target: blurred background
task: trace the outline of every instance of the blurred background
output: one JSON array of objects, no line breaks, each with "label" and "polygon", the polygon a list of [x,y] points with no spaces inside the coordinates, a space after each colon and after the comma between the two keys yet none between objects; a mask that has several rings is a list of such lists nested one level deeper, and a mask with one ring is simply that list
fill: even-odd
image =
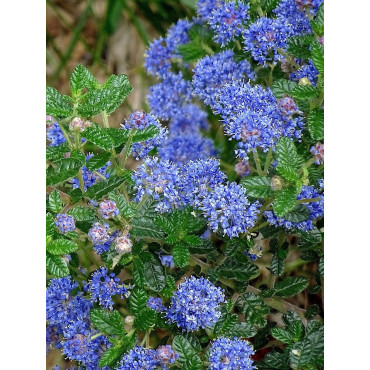
[{"label": "blurred background", "polygon": [[76,65],[80,63],[89,68],[97,79],[102,82],[111,74],[126,74],[134,89],[122,107],[116,111],[111,121],[115,127],[135,108],[146,109],[145,97],[149,86],[154,80],[146,74],[143,66],[145,49],[152,39],[165,34],[168,27],[181,18],[193,16],[196,0],[47,0],[46,13],[46,58],[47,85],[52,86],[64,93],[69,93],[68,77]]},{"label": "blurred background", "polygon": [[[46,81],[48,86],[52,86],[65,94],[69,94],[68,77],[76,65],[81,63],[88,68],[100,82],[105,81],[110,74],[126,74],[134,90],[125,101],[123,105],[112,116],[110,120],[111,125],[118,127],[125,117],[135,109],[147,109],[145,98],[149,87],[154,81],[153,77],[147,75],[143,66],[145,50],[151,40],[165,34],[168,27],[181,18],[193,16],[196,0],[47,0],[46,13]],[[47,357],[47,369],[53,369],[55,365],[59,365],[59,369],[63,370],[71,367],[73,363],[64,361],[59,350],[51,350]]]}]

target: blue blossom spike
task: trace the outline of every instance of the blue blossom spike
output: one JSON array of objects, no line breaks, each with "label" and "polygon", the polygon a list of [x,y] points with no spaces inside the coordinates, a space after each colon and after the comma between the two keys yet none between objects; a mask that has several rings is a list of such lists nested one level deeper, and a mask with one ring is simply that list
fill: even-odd
[{"label": "blue blossom spike", "polygon": [[246,341],[237,339],[237,338],[232,339],[226,338],[221,337],[214,341],[210,349],[209,361],[211,364],[209,369],[214,370],[227,370],[231,369],[250,370],[257,369],[253,365],[253,361],[250,357],[255,353],[251,345]]},{"label": "blue blossom spike", "polygon": [[186,279],[178,288],[171,299],[171,305],[167,313],[167,318],[174,323],[184,331],[191,331],[212,327],[219,319],[221,315],[219,308],[219,305],[224,302],[225,296],[222,289],[215,286],[206,279],[202,277],[198,278],[198,279],[193,276]]},{"label": "blue blossom spike", "polygon": [[175,131],[178,132],[187,132],[189,131],[194,132],[199,130],[203,130],[207,131],[209,128],[209,124],[207,120],[207,113],[195,104],[187,104],[182,106],[178,113],[172,116],[170,121],[169,128],[171,133]]},{"label": "blue blossom spike", "polygon": [[57,146],[62,144],[66,142],[66,140],[56,120],[51,116],[47,115],[46,118],[46,127],[47,139],[50,143],[49,146]]},{"label": "blue blossom spike", "polygon": [[319,72],[318,72],[313,63],[312,60],[309,60],[309,64],[304,65],[297,71],[293,72],[290,74],[290,78],[292,81],[299,82],[299,80],[303,78],[307,78],[310,82],[312,86],[316,86],[318,79]]},{"label": "blue blossom spike", "polygon": [[104,219],[107,219],[112,218],[115,216],[119,215],[119,211],[115,202],[111,200],[105,200],[99,204],[99,212]]},{"label": "blue blossom spike", "polygon": [[161,298],[153,297],[149,297],[148,301],[147,302],[147,306],[157,312],[162,312],[166,311],[166,307],[164,306],[162,301]]},{"label": "blue blossom spike", "polygon": [[208,21],[213,10],[219,7],[223,2],[222,0],[198,0],[197,5],[197,14],[200,19],[205,22],[209,22]]},{"label": "blue blossom spike", "polygon": [[106,243],[111,240],[110,239],[109,230],[109,226],[110,225],[106,224],[101,225],[99,222],[93,224],[92,228],[88,231],[88,237],[91,242],[95,245],[101,245]]},{"label": "blue blossom spike", "polygon": [[258,202],[251,204],[246,197],[244,188],[234,182],[230,183],[220,184],[215,187],[214,191],[207,194],[200,208],[207,220],[209,227],[215,232],[219,231],[231,238],[235,237],[253,227],[258,217],[260,205]]},{"label": "blue blossom spike", "polygon": [[141,369],[150,370],[154,370],[158,366],[158,362],[155,358],[155,350],[151,349],[144,348],[140,346],[136,346],[125,354],[119,363],[117,370],[137,370]]},{"label": "blue blossom spike", "polygon": [[223,1],[218,7],[214,8],[208,20],[211,29],[215,31],[214,40],[223,47],[227,45],[231,41],[240,36],[244,27],[243,25],[247,23],[249,19],[249,5],[242,2],[242,1],[237,0],[235,1]]},{"label": "blue blossom spike", "polygon": [[91,281],[85,285],[84,289],[88,291],[92,294],[92,300],[99,303],[103,308],[113,309],[113,303],[112,296],[116,295],[120,295],[121,299],[129,297],[129,292],[120,281],[118,277],[116,277],[114,273],[108,274],[108,270],[104,267],[102,267],[94,272],[92,275]]},{"label": "blue blossom spike", "polygon": [[71,231],[75,230],[76,226],[75,225],[75,219],[71,216],[67,214],[57,214],[56,216],[55,225],[60,231],[62,234],[67,233]]}]

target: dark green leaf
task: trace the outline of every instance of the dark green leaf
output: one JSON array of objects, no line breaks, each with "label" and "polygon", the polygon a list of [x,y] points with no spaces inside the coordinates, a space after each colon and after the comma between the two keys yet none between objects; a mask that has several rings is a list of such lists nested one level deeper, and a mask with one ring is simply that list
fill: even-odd
[{"label": "dark green leaf", "polygon": [[133,218],[136,214],[136,207],[137,203],[131,202],[128,203],[123,195],[117,192],[112,192],[109,194],[109,198],[115,202],[120,212],[120,215],[126,219],[128,219]]},{"label": "dark green leaf", "polygon": [[104,181],[100,181],[87,189],[86,194],[86,196],[95,200],[99,200],[103,197],[122,184],[126,179],[126,177],[112,176],[110,176],[108,180]]},{"label": "dark green leaf", "polygon": [[204,241],[204,239],[196,235],[186,235],[183,237],[183,241],[187,243],[190,246],[202,246]]},{"label": "dark green leaf", "polygon": [[125,351],[127,347],[120,343],[107,349],[103,354],[99,360],[99,364],[98,362],[99,367],[110,366],[114,364],[121,358]]},{"label": "dark green leaf", "polygon": [[63,255],[68,254],[77,250],[78,248],[77,244],[69,240],[65,239],[57,239],[48,244],[47,244],[46,248],[49,253],[53,255]]},{"label": "dark green leaf", "polygon": [[71,116],[73,112],[73,106],[71,105],[71,101],[70,97],[62,94],[55,89],[51,87],[46,87],[46,114],[62,118]]},{"label": "dark green leaf", "polygon": [[49,212],[46,216],[46,236],[53,236],[55,231],[55,223],[54,218]]},{"label": "dark green leaf", "polygon": [[281,165],[280,165],[276,167],[276,169],[277,173],[287,180],[292,182],[296,182],[300,178],[298,173],[297,170],[289,166]]},{"label": "dark green leaf", "polygon": [[102,309],[93,309],[90,313],[90,317],[92,322],[96,328],[103,332],[107,334],[116,335],[122,335],[125,331],[121,317],[121,316],[117,310],[114,310],[110,312]]},{"label": "dark green leaf", "polygon": [[93,76],[83,65],[80,64],[76,66],[71,75],[69,83],[72,96],[79,96],[84,88],[90,89],[94,89],[98,87],[99,87],[99,83],[97,81]]},{"label": "dark green leaf", "polygon": [[142,261],[140,259],[136,258],[133,261],[133,277],[135,285],[139,286],[140,287],[144,286],[145,282],[144,269],[144,265]]},{"label": "dark green leaf", "polygon": [[53,190],[50,194],[48,199],[49,201],[49,208],[52,212],[57,213],[59,213],[63,208],[63,202],[61,197],[58,191],[57,190]]},{"label": "dark green leaf", "polygon": [[309,219],[310,215],[310,211],[305,204],[297,204],[293,209],[293,210],[288,213],[284,216],[284,219],[291,222],[298,223],[306,220]]},{"label": "dark green leaf", "polygon": [[235,279],[239,281],[243,281],[244,282],[256,277],[260,274],[259,268],[254,264],[238,260],[239,259],[228,258],[218,269],[220,276],[227,278]]},{"label": "dark green leaf", "polygon": [[202,362],[196,352],[187,339],[182,336],[178,335],[174,337],[172,345],[175,351],[179,356],[178,362],[181,364],[183,369],[190,370],[198,370],[202,369]]},{"label": "dark green leaf", "polygon": [[310,319],[318,315],[319,315],[320,310],[318,305],[314,304],[310,306],[309,306],[306,311],[305,316],[308,319]]},{"label": "dark green leaf", "polygon": [[71,151],[68,145],[66,144],[60,144],[62,145],[52,146],[48,146],[46,150],[46,160],[49,161],[53,161],[63,159],[65,158],[65,154]]},{"label": "dark green leaf", "polygon": [[252,293],[247,292],[241,295],[238,300],[237,304],[241,311],[245,313],[245,318],[247,322],[253,325],[257,325],[261,327],[266,324],[266,320],[265,316],[269,313],[269,309],[265,302],[258,296]]},{"label": "dark green leaf", "polygon": [[261,3],[261,8],[263,9],[264,13],[268,13],[270,12],[277,7],[280,1],[281,0],[262,0]]},{"label": "dark green leaf", "polygon": [[185,44],[179,45],[177,49],[182,58],[185,63],[190,63],[198,60],[202,58],[207,55],[207,54],[203,47],[201,43],[197,41],[196,41]]},{"label": "dark green leaf", "polygon": [[147,307],[145,307],[137,316],[135,319],[134,324],[135,328],[140,331],[144,331],[148,329],[154,325],[156,321],[157,316],[155,311]]},{"label": "dark green leaf", "polygon": [[283,190],[276,192],[276,197],[273,204],[273,210],[277,217],[283,217],[295,207],[296,203],[296,192],[294,188],[288,188]]},{"label": "dark green leaf", "polygon": [[299,320],[294,322],[290,325],[289,325],[287,329],[290,334],[291,334],[294,341],[295,342],[299,341],[304,338],[305,330],[303,323]]},{"label": "dark green leaf", "polygon": [[317,88],[313,86],[309,86],[297,85],[294,89],[290,94],[293,98],[299,99],[303,99],[314,98],[318,95],[319,92]]},{"label": "dark green leaf", "polygon": [[190,255],[190,253],[187,247],[187,246],[182,243],[180,243],[174,245],[172,254],[174,262],[178,267],[182,268],[187,266],[189,261]]},{"label": "dark green leaf", "polygon": [[136,315],[139,315],[141,311],[143,311],[147,306],[148,297],[146,292],[143,288],[137,287],[135,287],[135,288],[131,290],[129,301],[131,311]]},{"label": "dark green leaf", "polygon": [[164,288],[162,289],[161,294],[162,295],[168,298],[172,297],[173,293],[176,289],[176,284],[175,280],[171,275],[167,275],[166,278],[166,283]]},{"label": "dark green leaf", "polygon": [[114,146],[114,142],[112,138],[107,131],[97,124],[94,124],[81,133],[81,136],[85,138],[100,148],[107,151],[113,148]]},{"label": "dark green leaf", "polygon": [[163,267],[159,261],[153,256],[152,255],[151,261],[145,261],[144,264],[144,273],[146,284],[149,288],[156,292],[160,292],[165,286],[166,281],[163,269]]},{"label": "dark green leaf", "polygon": [[279,166],[283,166],[298,169],[300,163],[300,159],[297,153],[297,151],[292,139],[286,137],[282,137],[277,142],[275,151],[277,160]]},{"label": "dark green leaf", "polygon": [[64,259],[60,256],[47,253],[46,256],[46,267],[49,273],[57,277],[65,277],[69,275],[69,269],[67,264]]},{"label": "dark green leaf", "polygon": [[306,60],[306,61],[311,58],[311,52],[310,47],[314,39],[315,38],[311,35],[303,35],[305,36],[300,36],[290,37],[288,41],[288,46],[287,53],[295,58]]},{"label": "dark green leaf", "polygon": [[76,221],[87,221],[92,220],[96,217],[96,213],[94,209],[92,208],[80,206],[76,206],[76,207],[69,209],[68,212],[69,215],[73,216]]},{"label": "dark green leaf", "polygon": [[111,153],[107,152],[102,152],[104,153],[96,154],[89,159],[86,163],[86,168],[91,171],[97,170],[106,165],[106,164],[109,160],[111,156]]},{"label": "dark green leaf", "polygon": [[240,322],[238,323],[237,323],[224,333],[223,335],[232,338],[236,337],[241,338],[248,338],[252,337],[257,333],[257,329],[252,325],[248,322]]},{"label": "dark green leaf", "polygon": [[252,177],[247,177],[242,180],[240,184],[246,189],[246,194],[249,196],[257,198],[265,198],[271,196],[272,192],[271,187],[271,179],[267,177],[262,177],[254,176]]},{"label": "dark green leaf", "polygon": [[294,342],[293,335],[289,332],[287,330],[280,328],[276,327],[271,329],[271,335],[276,339],[284,343],[289,344],[293,344]]},{"label": "dark green leaf", "polygon": [[273,351],[268,353],[262,361],[258,363],[258,369],[275,370],[289,370],[289,366],[287,357],[285,353],[277,352],[278,351]]},{"label": "dark green leaf", "polygon": [[317,35],[322,36],[324,35],[324,3],[322,3],[319,8],[317,12],[314,20],[310,21],[312,28],[316,33]]},{"label": "dark green leaf", "polygon": [[280,258],[279,254],[278,253],[274,253],[271,263],[271,269],[272,273],[276,276],[280,276],[283,274],[284,270],[285,262],[285,258]]},{"label": "dark green leaf", "polygon": [[153,125],[150,125],[150,126],[142,130],[138,130],[134,135],[132,141],[133,143],[146,141],[155,137],[159,135],[160,131],[159,128]]},{"label": "dark green leaf", "polygon": [[324,111],[321,109],[313,109],[309,114],[307,120],[307,126],[311,136],[313,140],[322,140],[324,137]]},{"label": "dark green leaf", "polygon": [[317,41],[316,41],[312,44],[311,48],[312,56],[312,60],[316,68],[320,74],[324,74],[324,47]]},{"label": "dark green leaf", "polygon": [[57,165],[55,169],[53,169],[52,173],[47,176],[46,185],[56,185],[69,179],[76,176],[79,170],[83,164],[78,160],[71,158],[66,158],[57,162]]},{"label": "dark green leaf", "polygon": [[275,284],[275,294],[280,297],[290,297],[295,295],[299,293],[303,290],[307,288],[309,281],[307,278],[300,276],[296,276],[298,277],[288,277],[286,278],[282,281]]},{"label": "dark green leaf", "polygon": [[121,145],[127,141],[129,137],[130,131],[131,130],[123,129],[111,128],[107,128],[106,131],[110,136],[112,139],[114,143],[114,147],[117,147]]},{"label": "dark green leaf", "polygon": [[297,85],[295,82],[289,80],[281,79],[280,80],[276,80],[271,87],[271,89],[275,97],[279,99],[283,98],[286,95],[290,95],[290,93],[294,90]]}]

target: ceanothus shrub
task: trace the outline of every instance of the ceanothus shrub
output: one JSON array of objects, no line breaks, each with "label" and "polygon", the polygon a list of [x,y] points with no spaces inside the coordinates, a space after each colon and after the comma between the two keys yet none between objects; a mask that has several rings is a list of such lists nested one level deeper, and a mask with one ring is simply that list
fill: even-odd
[{"label": "ceanothus shrub", "polygon": [[323,322],[322,318],[324,182],[323,177],[324,151],[324,41],[324,8],[321,0],[264,0],[244,1],[198,0],[195,18],[179,21],[169,29],[166,36],[153,41],[148,47],[145,64],[148,73],[158,78],[158,82],[150,87],[147,99],[151,112],[137,110],[123,120],[120,128],[111,127],[109,117],[133,89],[125,75],[112,76],[104,83],[99,83],[85,67],[77,65],[70,78],[71,95],[64,95],[51,87],[47,87],[46,126],[48,145],[46,152],[47,167],[46,264],[47,273],[46,316],[47,351],[57,349],[65,359],[82,369],[290,369],[323,369]]}]

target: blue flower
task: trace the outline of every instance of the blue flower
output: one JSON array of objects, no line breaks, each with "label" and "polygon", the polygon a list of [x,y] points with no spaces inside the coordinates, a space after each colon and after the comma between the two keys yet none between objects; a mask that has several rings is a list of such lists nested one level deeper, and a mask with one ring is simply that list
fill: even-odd
[{"label": "blue flower", "polygon": [[175,115],[172,115],[169,125],[170,133],[175,131],[179,133],[189,131],[194,132],[200,130],[209,130],[209,124],[207,120],[207,113],[195,104],[184,104],[181,108]]},{"label": "blue flower", "polygon": [[67,214],[57,214],[56,216],[55,225],[60,231],[62,234],[67,233],[71,231],[75,230],[76,226],[75,225],[75,219],[71,216]]},{"label": "blue flower", "polygon": [[112,346],[105,335],[100,335],[93,339],[93,335],[94,335],[100,332],[90,329],[90,323],[87,321],[77,320],[69,325],[64,332],[65,339],[62,343],[62,350],[66,357],[72,360],[80,361],[88,370],[93,370],[98,368],[98,362],[101,356],[105,351],[107,349]]},{"label": "blue flower", "polygon": [[159,255],[160,260],[162,265],[165,267],[174,268],[175,266],[172,255]]},{"label": "blue flower", "polygon": [[313,63],[312,60],[309,60],[309,64],[304,65],[297,71],[293,72],[290,74],[290,78],[292,81],[299,82],[300,79],[305,78],[306,78],[311,82],[312,86],[316,86],[318,79],[319,72],[318,72]]},{"label": "blue flower", "polygon": [[226,50],[215,55],[207,56],[198,61],[194,69],[193,80],[193,94],[197,96],[204,101],[205,104],[210,105],[212,109],[215,107],[218,95],[221,93],[226,84],[232,84],[245,78],[255,79],[256,75],[248,61],[235,62],[233,58],[234,54],[232,50]]},{"label": "blue flower", "polygon": [[143,130],[151,126],[156,126],[159,130],[159,134],[156,136],[148,140],[142,142],[134,143],[132,147],[132,151],[133,155],[137,160],[146,158],[151,150],[161,145],[165,139],[167,135],[167,130],[160,123],[156,117],[150,114],[137,110],[129,116],[129,118],[123,123],[122,128],[128,129],[132,129]]},{"label": "blue flower", "polygon": [[162,301],[161,298],[151,297],[150,296],[147,302],[147,306],[157,312],[162,312],[166,311],[166,307],[164,306]]},{"label": "blue flower", "polygon": [[158,347],[155,354],[155,358],[158,363],[161,364],[164,369],[167,369],[166,365],[173,364],[179,358],[179,354],[178,354],[174,351],[170,345],[163,345]]},{"label": "blue flower", "polygon": [[209,27],[215,32],[214,39],[217,43],[221,44],[222,47],[226,45],[231,41],[238,37],[242,32],[243,28],[243,24],[247,22],[249,18],[248,9],[249,11],[249,5],[245,4],[241,1],[235,0],[237,1],[223,1],[218,7],[214,8],[208,20]]},{"label": "blue flower", "polygon": [[108,274],[108,270],[104,267],[103,267],[93,272],[92,276],[91,281],[84,286],[84,289],[89,291],[92,295],[92,300],[99,303],[103,308],[108,308],[112,310],[114,303],[111,297],[115,295],[120,295],[121,299],[129,297],[129,293],[122,283],[120,285],[120,280],[116,277],[114,273]]},{"label": "blue flower", "polygon": [[55,348],[60,349],[61,347],[61,336],[63,332],[61,325],[48,325],[46,329],[46,353],[48,354],[51,349]]},{"label": "blue flower", "polygon": [[149,93],[147,97],[149,105],[153,114],[162,119],[167,120],[175,116],[180,112],[183,105],[190,102],[191,98],[191,85],[189,81],[184,80],[181,72],[177,74],[173,73],[169,73],[163,81],[154,85],[149,88]]},{"label": "blue flower", "polygon": [[93,225],[88,232],[88,237],[91,242],[95,245],[101,245],[106,243],[111,240],[110,239],[109,230],[109,225],[107,224],[101,225],[101,224],[97,222],[93,224]]},{"label": "blue flower", "polygon": [[155,350],[151,349],[144,348],[140,346],[136,346],[124,355],[116,369],[119,370],[154,370],[158,366],[158,362],[155,358]]},{"label": "blue flower", "polygon": [[244,50],[250,52],[255,61],[262,65],[267,65],[267,63],[275,63],[282,60],[284,58],[278,51],[279,48],[284,49],[286,48],[288,39],[292,34],[292,30],[290,24],[285,20],[280,18],[272,19],[264,17],[261,17],[243,32],[244,44]]},{"label": "blue flower", "polygon": [[315,163],[318,165],[324,163],[324,144],[319,142],[314,146],[312,146],[310,150],[315,159]]},{"label": "blue flower", "polygon": [[66,140],[57,122],[54,118],[50,116],[46,116],[46,126],[47,138],[50,143],[49,146],[57,146],[62,144],[66,142]]},{"label": "blue flower", "polygon": [[71,322],[79,318],[83,319],[88,317],[92,305],[91,301],[82,297],[82,293],[72,294],[78,286],[77,282],[72,281],[70,276],[66,277],[52,279],[46,293],[46,318],[49,324],[53,325],[57,325],[63,328]]},{"label": "blue flower", "polygon": [[245,251],[245,254],[252,260],[250,261],[254,261],[258,258],[262,256],[262,246],[256,244],[250,248],[249,249],[248,251]]},{"label": "blue flower", "polygon": [[178,288],[171,299],[171,305],[167,313],[167,318],[176,323],[178,327],[182,328],[183,330],[190,331],[212,327],[219,319],[221,315],[219,308],[220,303],[224,303],[225,297],[222,289],[215,286],[206,279],[202,277],[198,278],[198,279],[193,276],[186,279]]},{"label": "blue flower", "polygon": [[260,204],[256,202],[251,205],[245,195],[245,189],[234,182],[230,183],[216,185],[214,191],[208,193],[201,205],[200,208],[207,219],[208,225],[214,232],[220,231],[227,235],[231,238],[235,237],[253,227],[258,217]]},{"label": "blue flower", "polygon": [[238,338],[230,339],[221,337],[214,341],[210,349],[209,361],[211,364],[209,369],[214,370],[225,370],[234,369],[247,370],[251,370],[256,368],[253,364],[251,357],[255,353],[253,349],[250,344],[246,341],[237,339]]},{"label": "blue flower", "polygon": [[207,22],[208,21],[213,10],[219,7],[223,2],[222,0],[198,0],[197,5],[197,14],[199,18],[205,22]]},{"label": "blue flower", "polygon": [[105,200],[99,204],[99,212],[104,219],[112,218],[113,217],[119,215],[120,212],[119,211],[115,202],[111,200]]}]

